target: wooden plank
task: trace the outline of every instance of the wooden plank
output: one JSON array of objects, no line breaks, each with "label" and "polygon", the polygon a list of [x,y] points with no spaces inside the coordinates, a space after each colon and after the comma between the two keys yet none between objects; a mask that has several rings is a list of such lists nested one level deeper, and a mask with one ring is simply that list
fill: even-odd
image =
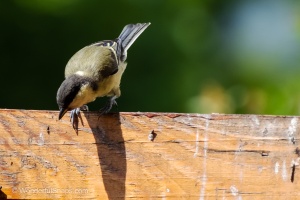
[{"label": "wooden plank", "polygon": [[[298,199],[300,194],[299,152],[296,150],[299,143],[299,117],[291,116],[226,115],[222,114],[188,114],[166,113],[128,113],[108,114],[99,118],[97,113],[89,112],[82,114],[84,126],[80,126],[78,135],[72,128],[67,115],[59,122],[57,111],[12,110],[2,109],[0,113],[0,184],[3,193],[7,198],[24,199],[75,199],[127,199],[131,198],[162,199]],[[153,129],[156,136],[153,141],[148,140]]]}]

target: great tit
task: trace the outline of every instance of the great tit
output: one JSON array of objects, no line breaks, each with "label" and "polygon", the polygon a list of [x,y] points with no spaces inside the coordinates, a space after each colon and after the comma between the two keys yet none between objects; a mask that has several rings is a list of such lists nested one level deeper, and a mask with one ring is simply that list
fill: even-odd
[{"label": "great tit", "polygon": [[74,118],[78,119],[79,113],[81,108],[85,107],[87,103],[94,101],[98,97],[108,96],[109,98],[107,103],[100,111],[101,114],[108,113],[116,102],[115,100],[121,95],[120,88],[120,81],[127,64],[125,61],[127,57],[127,51],[134,42],[140,35],[151,23],[138,23],[136,24],[129,24],[124,27],[119,37],[114,40],[105,40],[94,43],[81,49],[71,57],[66,66],[65,71],[65,79],[60,86],[57,92],[56,100],[59,107],[59,119],[61,119],[67,111],[71,111],[71,120],[74,128],[76,128],[74,124]]}]

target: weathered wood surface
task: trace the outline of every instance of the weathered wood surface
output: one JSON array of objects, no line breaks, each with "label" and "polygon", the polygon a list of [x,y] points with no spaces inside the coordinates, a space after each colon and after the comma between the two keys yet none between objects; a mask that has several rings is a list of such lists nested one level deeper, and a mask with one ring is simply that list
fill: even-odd
[{"label": "weathered wood surface", "polygon": [[[71,125],[67,114],[62,120],[58,121],[58,113],[54,111],[8,110],[2,109],[0,113],[0,185],[2,189],[0,197],[30,199],[53,199],[57,198],[66,199],[127,199],[131,198],[162,199],[300,199],[300,189],[299,152],[296,150],[299,144],[299,117],[291,116],[224,115],[220,114],[203,114],[131,113],[109,114],[98,118],[97,113],[90,112],[82,114],[84,126],[79,125],[80,129],[77,136]],[[152,142],[148,137],[153,129],[156,136]]]}]

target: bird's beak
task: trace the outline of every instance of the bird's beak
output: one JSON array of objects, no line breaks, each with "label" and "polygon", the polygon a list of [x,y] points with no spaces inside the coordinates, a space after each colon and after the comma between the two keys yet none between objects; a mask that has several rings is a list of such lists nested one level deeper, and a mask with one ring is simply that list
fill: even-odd
[{"label": "bird's beak", "polygon": [[61,108],[59,114],[59,120],[63,117],[68,110],[65,108]]}]

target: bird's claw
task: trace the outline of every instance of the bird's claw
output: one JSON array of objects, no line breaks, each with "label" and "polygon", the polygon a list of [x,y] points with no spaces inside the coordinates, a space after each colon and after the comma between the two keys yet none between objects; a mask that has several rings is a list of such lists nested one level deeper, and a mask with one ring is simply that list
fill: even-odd
[{"label": "bird's claw", "polygon": [[102,115],[108,113],[111,109],[113,105],[114,105],[118,106],[116,101],[115,99],[117,98],[112,97],[112,99],[111,97],[107,103],[106,103],[104,107],[99,110],[101,116]]},{"label": "bird's claw", "polygon": [[89,109],[87,105],[84,105],[80,107],[80,111],[89,111]]},{"label": "bird's claw", "polygon": [[87,105],[83,105],[82,107],[71,110],[70,115],[70,120],[73,127],[73,130],[74,128],[77,132],[78,130],[78,128],[79,118],[81,121],[82,126],[84,126],[83,121],[80,114],[80,111],[88,111],[88,107]]}]

